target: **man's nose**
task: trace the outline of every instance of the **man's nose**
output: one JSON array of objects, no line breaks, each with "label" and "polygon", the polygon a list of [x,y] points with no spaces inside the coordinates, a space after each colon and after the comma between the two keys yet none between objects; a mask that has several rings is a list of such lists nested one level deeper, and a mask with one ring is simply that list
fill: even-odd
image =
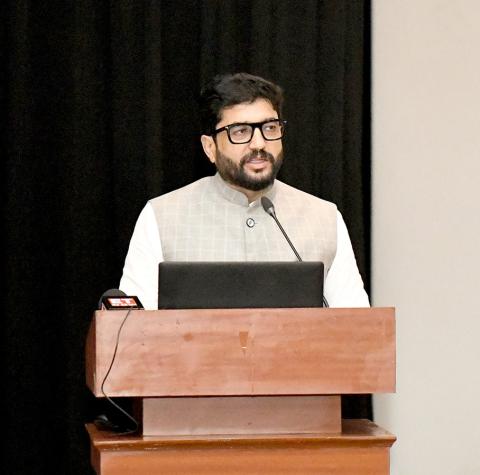
[{"label": "man's nose", "polygon": [[263,149],[265,146],[265,140],[263,136],[259,127],[256,127],[253,132],[253,135],[251,140],[248,146],[252,149]]}]

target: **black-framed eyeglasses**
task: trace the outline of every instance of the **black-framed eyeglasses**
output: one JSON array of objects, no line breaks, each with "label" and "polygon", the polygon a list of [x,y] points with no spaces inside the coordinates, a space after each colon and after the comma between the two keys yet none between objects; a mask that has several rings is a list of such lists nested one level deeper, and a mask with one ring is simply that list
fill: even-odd
[{"label": "black-framed eyeglasses", "polygon": [[262,135],[265,140],[270,141],[278,140],[282,138],[284,134],[287,121],[280,119],[271,119],[263,122],[247,123],[235,123],[216,129],[212,135],[215,135],[223,131],[227,131],[229,141],[233,144],[244,144],[249,142],[252,140],[255,129],[260,129]]}]

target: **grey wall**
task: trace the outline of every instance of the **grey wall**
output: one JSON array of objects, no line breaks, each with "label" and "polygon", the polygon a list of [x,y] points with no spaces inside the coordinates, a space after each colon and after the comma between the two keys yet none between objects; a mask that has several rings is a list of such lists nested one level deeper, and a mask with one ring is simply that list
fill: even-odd
[{"label": "grey wall", "polygon": [[375,421],[397,435],[398,439],[392,452],[392,475],[480,475],[480,418],[479,414],[480,386],[480,200],[480,2],[476,0],[378,0],[373,2],[373,264],[372,294],[374,306],[392,305],[397,307],[398,383],[397,394],[374,397]]}]

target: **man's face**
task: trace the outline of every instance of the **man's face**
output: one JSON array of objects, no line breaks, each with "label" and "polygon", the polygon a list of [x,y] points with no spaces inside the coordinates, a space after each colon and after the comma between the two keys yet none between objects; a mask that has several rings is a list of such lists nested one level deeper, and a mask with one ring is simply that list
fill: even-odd
[{"label": "man's face", "polygon": [[[282,140],[266,141],[257,127],[250,142],[243,144],[232,144],[228,138],[227,131],[222,131],[216,135],[216,142],[212,137],[202,136],[202,142],[205,152],[224,180],[249,195],[248,191],[257,191],[265,189],[272,184],[280,168],[282,161]],[[242,103],[223,110],[221,119],[216,128],[218,129],[225,126],[237,123],[250,123],[261,122],[278,118],[278,114],[273,108],[270,102],[264,99],[258,99],[252,103]]]}]

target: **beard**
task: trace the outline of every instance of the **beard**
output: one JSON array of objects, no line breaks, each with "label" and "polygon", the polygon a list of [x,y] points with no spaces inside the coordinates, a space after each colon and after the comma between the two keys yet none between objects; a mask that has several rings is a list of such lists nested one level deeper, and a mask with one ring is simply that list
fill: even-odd
[{"label": "beard", "polygon": [[[216,159],[215,164],[218,172],[224,181],[242,188],[252,191],[259,191],[267,188],[272,185],[281,167],[283,160],[283,152],[279,153],[276,158],[271,154],[263,150],[259,150],[253,151],[243,156],[238,164],[229,157],[223,154],[217,149],[216,154]],[[266,160],[270,163],[269,169],[257,172],[253,171],[247,171],[245,166],[250,159],[259,158]]]}]

